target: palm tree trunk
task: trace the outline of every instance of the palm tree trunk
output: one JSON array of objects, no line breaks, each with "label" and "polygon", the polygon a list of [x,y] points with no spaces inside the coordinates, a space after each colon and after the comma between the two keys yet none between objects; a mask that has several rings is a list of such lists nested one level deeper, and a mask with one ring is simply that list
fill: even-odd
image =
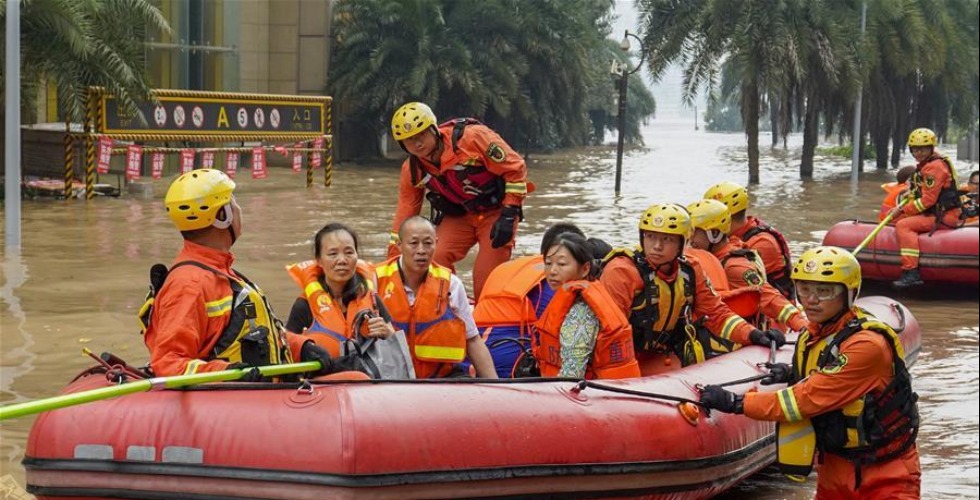
[{"label": "palm tree trunk", "polygon": [[758,85],[754,79],[750,79],[745,85],[743,89],[745,97],[743,115],[745,118],[745,123],[748,145],[749,177],[748,184],[757,184],[760,182],[759,163],[760,154],[758,142],[759,138],[759,107],[760,101]]},{"label": "palm tree trunk", "polygon": [[779,114],[780,102],[774,94],[770,92],[769,97],[769,114],[771,134],[771,148],[774,149],[777,147],[779,140],[779,134],[780,130],[779,123]]},{"label": "palm tree trunk", "polygon": [[802,152],[800,168],[800,178],[806,180],[812,179],[814,171],[814,158],[817,140],[819,125],[819,111],[816,99],[811,90],[811,94],[807,99],[805,105],[803,140]]}]

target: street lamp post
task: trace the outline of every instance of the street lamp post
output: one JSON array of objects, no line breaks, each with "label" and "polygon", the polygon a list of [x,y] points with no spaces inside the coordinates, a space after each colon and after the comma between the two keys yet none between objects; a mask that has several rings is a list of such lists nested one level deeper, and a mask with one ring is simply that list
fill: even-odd
[{"label": "street lamp post", "polygon": [[628,64],[619,64],[617,60],[613,62],[612,74],[618,77],[619,90],[618,109],[618,136],[616,169],[615,186],[615,195],[619,196],[621,191],[622,163],[624,144],[624,135],[627,105],[627,97],[628,79],[629,75],[636,73],[642,65],[645,59],[645,52],[640,38],[626,30],[623,39],[619,47],[625,52],[629,52],[630,46],[629,38],[632,37],[638,42],[640,49],[641,59],[638,65],[631,70],[628,70]]}]

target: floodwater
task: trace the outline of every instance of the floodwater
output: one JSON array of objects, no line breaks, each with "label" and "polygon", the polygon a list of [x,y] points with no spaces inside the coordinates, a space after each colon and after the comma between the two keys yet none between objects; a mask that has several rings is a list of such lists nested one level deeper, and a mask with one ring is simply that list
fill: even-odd
[{"label": "floodwater", "polygon": [[[161,207],[167,181],[157,181],[154,200],[101,198],[93,201],[25,201],[23,208],[23,246],[19,255],[3,247],[0,336],[0,401],[7,404],[54,395],[78,372],[93,362],[80,352],[86,346],[96,352],[111,351],[133,363],[144,363],[147,358],[135,317],[145,293],[149,267],[156,262],[170,263],[181,242]],[[618,245],[634,244],[639,214],[653,202],[695,202],[710,184],[724,180],[743,182],[747,179],[744,135],[695,132],[691,123],[657,121],[645,128],[647,146],[627,151],[624,161],[622,197],[614,198],[615,149],[602,147],[531,156],[528,171],[538,190],[528,198],[515,254],[536,252],[544,228],[560,220],[576,223],[588,233]],[[244,233],[236,245],[237,268],[262,286],[281,315],[285,315],[298,291],[283,269],[286,264],[312,257],[311,237],[326,221],[345,221],[360,233],[363,257],[374,262],[382,260],[396,197],[397,165],[343,165],[335,169],[332,188],[304,188],[304,175],[273,168],[267,180],[252,180],[246,171],[240,173],[237,197],[244,210]],[[980,414],[977,408],[980,318],[976,290],[934,291],[899,297],[917,317],[923,330],[923,349],[913,373],[923,422],[919,437],[925,498],[978,497]],[[753,212],[783,230],[795,254],[819,242],[827,228],[842,218],[874,219],[883,192],[877,187],[894,173],[867,172],[857,186],[849,182],[849,159],[818,158],[815,181],[798,180],[799,137],[791,137],[788,150],[762,148],[762,184],[752,188]],[[2,423],[0,490],[13,499],[25,481],[21,461],[32,417]],[[742,484],[726,498],[801,499],[813,497],[814,480],[799,486],[768,470]],[[459,266],[464,281],[468,281],[472,257]]]}]

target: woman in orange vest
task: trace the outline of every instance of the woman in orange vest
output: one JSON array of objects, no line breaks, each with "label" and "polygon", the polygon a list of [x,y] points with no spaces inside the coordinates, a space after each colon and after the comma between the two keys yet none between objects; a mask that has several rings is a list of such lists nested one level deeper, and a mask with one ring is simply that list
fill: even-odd
[{"label": "woman in orange vest", "polygon": [[547,284],[556,292],[541,318],[536,322],[537,333],[534,351],[543,377],[554,377],[614,379],[640,376],[640,370],[634,354],[632,331],[628,320],[615,304],[602,284],[591,279],[594,273],[593,250],[584,237],[571,233],[562,233],[544,254],[544,262]]},{"label": "woman in orange vest", "polygon": [[307,334],[319,345],[326,349],[334,356],[339,356],[344,341],[355,337],[354,326],[357,319],[367,316],[360,333],[364,336],[386,338],[395,332],[391,324],[383,318],[388,316],[375,292],[374,273],[369,265],[358,259],[358,242],[356,233],[345,225],[338,223],[330,223],[321,228],[314,237],[314,260],[288,265],[286,270],[303,291],[294,303],[286,325],[287,331]]}]

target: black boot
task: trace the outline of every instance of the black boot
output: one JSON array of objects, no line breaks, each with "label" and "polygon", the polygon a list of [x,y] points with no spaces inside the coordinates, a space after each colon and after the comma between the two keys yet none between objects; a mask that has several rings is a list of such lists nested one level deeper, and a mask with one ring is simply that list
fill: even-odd
[{"label": "black boot", "polygon": [[908,288],[923,285],[924,281],[922,280],[918,269],[913,269],[911,270],[903,270],[900,279],[892,283],[894,287],[903,288]]}]

